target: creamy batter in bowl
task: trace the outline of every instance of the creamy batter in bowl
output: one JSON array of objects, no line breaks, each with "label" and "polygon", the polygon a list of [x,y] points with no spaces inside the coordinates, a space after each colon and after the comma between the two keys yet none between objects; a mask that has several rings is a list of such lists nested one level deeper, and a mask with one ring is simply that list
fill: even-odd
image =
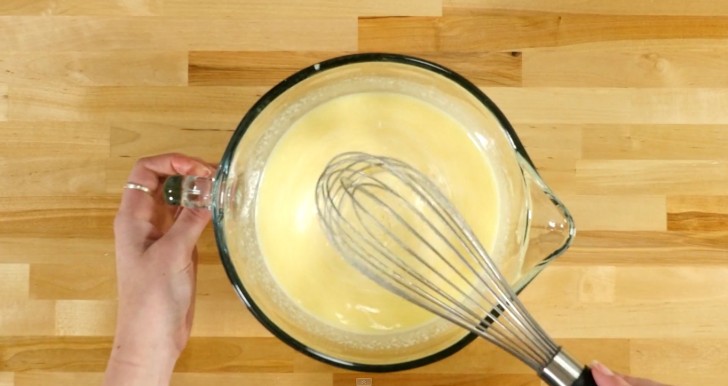
[{"label": "creamy batter in bowl", "polygon": [[[215,232],[222,262],[237,293],[260,322],[290,346],[327,363],[363,371],[393,371],[419,366],[450,355],[474,339],[468,332],[390,294],[346,264],[329,245],[319,225],[315,207],[315,183],[326,164],[334,155],[349,151],[361,151],[403,159],[429,176],[457,207],[516,290],[520,291],[545,265],[567,248],[575,230],[570,215],[539,177],[509,123],[493,103],[474,85],[448,69],[416,58],[387,54],[359,54],[331,59],[300,71],[273,88],[252,107],[233,135],[211,188],[210,202],[200,202],[195,189],[185,191],[190,205],[209,206],[213,212]],[[191,179],[191,184],[202,186],[205,181]]]}]

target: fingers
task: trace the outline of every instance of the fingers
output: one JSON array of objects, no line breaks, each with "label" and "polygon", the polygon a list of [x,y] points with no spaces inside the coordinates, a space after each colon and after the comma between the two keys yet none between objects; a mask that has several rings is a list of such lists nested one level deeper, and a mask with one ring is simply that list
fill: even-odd
[{"label": "fingers", "polygon": [[151,190],[152,195],[138,190],[124,189],[119,211],[120,215],[148,221],[154,217],[156,208],[161,202],[161,195],[160,188],[163,181],[167,176],[178,175],[211,176],[214,169],[204,161],[178,154],[172,153],[143,158],[136,162],[131,171],[127,181],[146,186]]},{"label": "fingers", "polygon": [[164,177],[174,175],[193,175],[202,176],[211,175],[212,169],[204,161],[191,157],[175,153],[171,153],[154,156],[139,159],[130,173],[129,180],[138,183],[146,185],[152,190],[156,190],[160,183],[160,177]]},{"label": "fingers", "polygon": [[630,384],[621,377],[615,374],[605,366],[599,362],[595,362],[591,364],[592,373],[593,377],[596,382],[598,386],[636,386]]},{"label": "fingers", "polygon": [[617,374],[613,372],[601,363],[594,361],[591,366],[593,377],[598,386],[669,386],[650,380]]},{"label": "fingers", "polygon": [[[200,209],[184,208],[179,214],[174,223],[164,237],[166,242],[170,242],[181,248],[192,251],[197,241],[211,218],[211,211],[204,209]],[[191,254],[185,254],[186,257]]]}]

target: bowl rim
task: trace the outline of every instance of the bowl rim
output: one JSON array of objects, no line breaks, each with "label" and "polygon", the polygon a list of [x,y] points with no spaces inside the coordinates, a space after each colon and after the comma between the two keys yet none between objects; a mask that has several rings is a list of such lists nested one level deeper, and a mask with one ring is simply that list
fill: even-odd
[{"label": "bowl rim", "polygon": [[[425,59],[407,55],[391,53],[361,53],[339,56],[303,68],[282,81],[265,93],[246,113],[233,133],[219,165],[216,177],[211,208],[213,216],[213,225],[217,245],[223,267],[235,291],[251,313],[264,327],[276,337],[299,352],[322,362],[344,369],[365,372],[388,372],[412,369],[436,362],[454,354],[476,339],[477,335],[471,332],[453,344],[441,350],[418,359],[393,364],[378,364],[360,363],[343,360],[307,346],[276,325],[258,306],[246,289],[237,272],[226,244],[223,228],[222,187],[227,179],[236,149],[250,125],[269,104],[295,85],[319,73],[344,66],[369,62],[382,63],[387,62],[408,65],[427,70],[453,81],[471,94],[491,112],[510,138],[513,150],[518,153],[535,169],[534,165],[512,126],[501,111],[489,97],[474,84],[453,70]],[[517,292],[526,287],[526,282]]]}]

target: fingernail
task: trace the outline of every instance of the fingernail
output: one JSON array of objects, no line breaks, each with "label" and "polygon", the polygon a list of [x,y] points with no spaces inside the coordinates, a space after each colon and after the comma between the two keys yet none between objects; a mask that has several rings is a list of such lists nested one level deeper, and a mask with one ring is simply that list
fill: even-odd
[{"label": "fingernail", "polygon": [[214,174],[214,170],[209,167],[205,165],[203,169],[202,168],[201,176],[204,177],[208,177]]},{"label": "fingernail", "polygon": [[597,361],[593,361],[591,365],[591,368],[596,370],[601,373],[608,376],[613,376],[614,374],[611,370],[604,365]]}]

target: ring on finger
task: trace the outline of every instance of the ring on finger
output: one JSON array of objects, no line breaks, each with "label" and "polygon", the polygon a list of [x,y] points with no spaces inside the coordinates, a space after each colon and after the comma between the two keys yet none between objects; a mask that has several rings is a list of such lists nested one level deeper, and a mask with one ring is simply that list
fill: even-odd
[{"label": "ring on finger", "polygon": [[145,186],[141,184],[131,182],[127,182],[124,186],[124,189],[137,190],[150,194],[152,193],[152,190],[146,186]]}]

